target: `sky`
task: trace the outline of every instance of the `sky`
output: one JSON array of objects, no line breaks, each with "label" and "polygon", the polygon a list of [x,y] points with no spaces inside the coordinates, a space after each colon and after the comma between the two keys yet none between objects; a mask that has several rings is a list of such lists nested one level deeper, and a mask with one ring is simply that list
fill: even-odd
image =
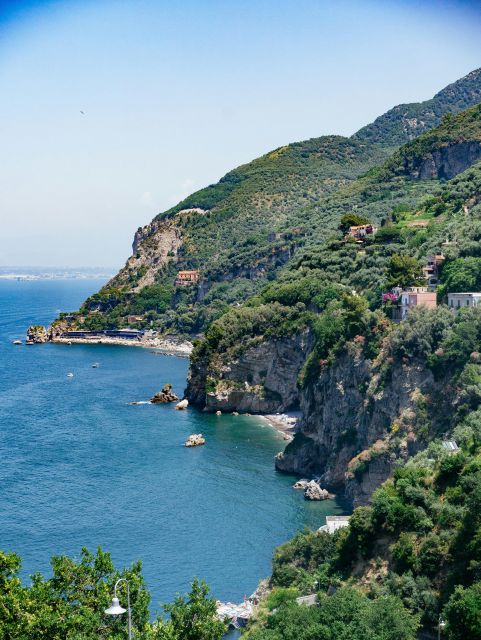
[{"label": "sky", "polygon": [[398,103],[425,100],[450,83],[481,65],[481,1],[377,0],[67,0],[28,2],[0,0],[0,216],[1,220],[0,265],[79,266],[121,267],[130,253],[134,230],[194,191],[218,180],[229,170],[286,143],[331,133],[349,135]]}]

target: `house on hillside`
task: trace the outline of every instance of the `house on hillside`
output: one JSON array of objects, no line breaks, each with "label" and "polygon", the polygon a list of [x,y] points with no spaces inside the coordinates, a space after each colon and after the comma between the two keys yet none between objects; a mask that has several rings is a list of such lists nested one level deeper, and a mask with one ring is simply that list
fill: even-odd
[{"label": "house on hillside", "polygon": [[439,282],[439,266],[445,259],[444,255],[440,254],[435,254],[427,257],[427,264],[422,268],[424,276],[426,280],[428,285],[433,286],[437,285]]},{"label": "house on hillside", "polygon": [[175,282],[175,286],[190,286],[197,283],[199,280],[199,270],[186,270],[184,271],[179,271],[176,278]]},{"label": "house on hillside", "polygon": [[481,292],[467,292],[465,293],[448,293],[448,304],[449,308],[454,309],[458,309],[462,307],[475,306],[479,306],[481,301]]},{"label": "house on hillside", "polygon": [[400,291],[398,299],[397,306],[393,308],[393,320],[398,321],[404,320],[412,308],[416,306],[424,306],[430,308],[434,308],[437,306],[436,293],[427,287],[406,287]]},{"label": "house on hillside", "polygon": [[127,317],[127,321],[129,325],[137,322],[141,322],[144,320],[144,316],[142,315],[128,315]]},{"label": "house on hillside", "polygon": [[339,529],[349,526],[350,516],[326,516],[326,524],[322,526],[318,529],[318,532],[326,532],[330,534],[335,533]]},{"label": "house on hillside", "polygon": [[378,229],[371,224],[364,224],[366,225],[353,226],[349,227],[349,230],[347,236],[353,238],[358,242],[362,242],[365,237],[369,235],[374,235]]}]

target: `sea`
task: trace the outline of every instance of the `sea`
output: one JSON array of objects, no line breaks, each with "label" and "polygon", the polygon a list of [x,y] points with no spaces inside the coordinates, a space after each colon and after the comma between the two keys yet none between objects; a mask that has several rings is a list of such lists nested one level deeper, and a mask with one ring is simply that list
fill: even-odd
[{"label": "sea", "polygon": [[[50,575],[50,557],[63,554],[78,558],[82,547],[109,551],[118,568],[142,560],[145,580],[152,596],[151,615],[161,612],[161,603],[171,602],[176,593],[186,592],[194,575],[206,581],[216,599],[238,602],[254,591],[259,581],[270,574],[273,549],[305,527],[316,528],[325,523],[325,515],[343,512],[342,506],[333,501],[313,503],[304,500],[301,492],[291,489],[295,478],[275,472],[274,455],[286,445],[281,435],[260,417],[205,414],[190,407],[185,411],[176,411],[173,405],[130,404],[147,400],[166,383],[171,383],[178,396],[183,396],[188,368],[188,359],[161,355],[149,349],[104,345],[12,345],[14,339],[24,339],[29,324],[49,324],[61,310],[74,310],[89,295],[98,290],[104,281],[91,279],[0,281],[0,550],[18,553],[22,559],[22,579],[27,583],[34,572]],[[206,438],[205,446],[190,449],[183,446],[188,435],[201,432]]]}]

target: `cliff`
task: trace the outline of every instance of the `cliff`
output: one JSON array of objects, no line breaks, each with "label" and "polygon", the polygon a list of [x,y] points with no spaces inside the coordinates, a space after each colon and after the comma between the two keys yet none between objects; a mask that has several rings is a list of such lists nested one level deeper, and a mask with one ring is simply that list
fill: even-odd
[{"label": "cliff", "polygon": [[218,359],[209,364],[203,358],[192,362],[185,394],[189,401],[207,411],[238,411],[252,413],[271,413],[284,411],[299,406],[298,376],[313,343],[313,337],[310,331],[306,330],[288,337],[266,341],[246,349],[239,357],[222,364]]},{"label": "cliff", "polygon": [[301,394],[300,404],[303,416],[298,433],[283,453],[276,457],[276,468],[281,471],[303,475],[317,475],[321,477],[321,484],[335,491],[343,491],[356,505],[367,503],[374,489],[390,476],[394,466],[411,455],[421,446],[415,431],[415,417],[420,400],[436,391],[433,375],[422,362],[393,363],[386,372],[386,355],[373,362],[363,355],[362,341],[349,343],[332,365],[323,367],[319,376],[315,381],[306,385]]}]

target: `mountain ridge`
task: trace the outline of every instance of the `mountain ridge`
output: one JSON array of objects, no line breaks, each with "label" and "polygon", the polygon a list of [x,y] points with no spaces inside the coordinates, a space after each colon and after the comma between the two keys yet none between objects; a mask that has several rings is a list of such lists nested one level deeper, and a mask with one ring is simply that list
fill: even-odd
[{"label": "mountain ridge", "polygon": [[[219,182],[193,194],[174,207],[155,217],[151,224],[137,230],[134,240],[135,252],[116,276],[97,294],[85,302],[79,315],[86,329],[118,328],[128,326],[127,315],[146,315],[145,324],[166,333],[194,334],[200,332],[213,320],[227,310],[230,304],[241,302],[256,294],[304,245],[311,230],[311,212],[333,194],[383,162],[394,152],[397,145],[387,138],[394,129],[383,126],[382,116],[369,126],[375,127],[375,142],[370,141],[364,128],[350,138],[339,136],[325,136],[280,147],[226,174]],[[478,69],[447,87],[417,108],[423,114],[429,108],[430,123],[438,122],[448,110],[456,111],[461,105],[478,100],[481,92],[481,70]],[[200,282],[197,288],[176,289],[173,285],[177,271],[184,269],[200,269]],[[404,112],[397,107],[387,119],[389,125],[402,122]]]}]

